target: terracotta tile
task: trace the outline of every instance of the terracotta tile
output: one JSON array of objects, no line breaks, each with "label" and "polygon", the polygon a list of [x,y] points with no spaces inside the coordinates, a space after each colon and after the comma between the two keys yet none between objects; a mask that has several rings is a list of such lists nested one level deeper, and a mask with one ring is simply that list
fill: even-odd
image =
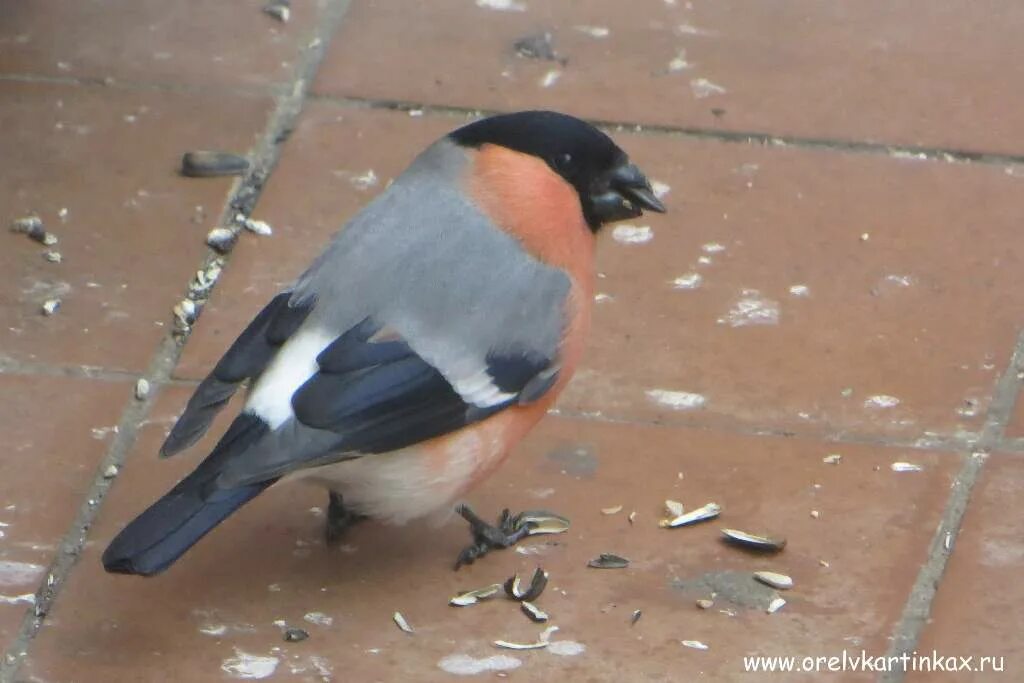
[{"label": "terracotta tile", "polygon": [[1018,634],[1024,627],[1024,618],[1018,609],[1007,609],[1024,599],[1024,591],[1017,580],[1024,565],[1024,546],[1020,539],[1018,520],[1024,511],[1019,493],[1024,483],[1024,461],[1018,456],[996,454],[988,461],[974,490],[949,563],[932,606],[931,618],[916,649],[920,655],[931,656],[934,650],[941,656],[974,656],[973,665],[980,666],[980,656],[999,657],[1006,673],[998,674],[990,669],[986,672],[924,673],[908,676],[908,681],[987,681],[1006,676],[1012,678],[1024,665]]},{"label": "terracotta tile", "polygon": [[[738,423],[816,433],[853,431],[915,438],[926,432],[953,434],[979,430],[995,381],[1011,351],[1024,306],[1016,284],[1024,256],[1017,236],[1019,181],[991,168],[891,160],[886,158],[704,142],[661,136],[616,134],[620,142],[652,177],[668,185],[670,214],[642,220],[654,233],[647,244],[621,244],[606,230],[599,251],[599,291],[608,297],[597,304],[588,356],[559,407],[622,419],[729,425]],[[383,187],[428,141],[459,124],[461,119],[362,110],[319,103],[305,113],[256,211],[279,229],[270,240],[242,241],[187,349],[179,371],[183,377],[202,377],[237,333],[277,289],[297,276],[334,230]],[[727,320],[749,289],[778,306],[779,324],[732,327]],[[696,393],[707,400],[702,410],[676,410],[648,397],[650,390]],[[696,289],[675,289],[673,280],[695,273],[703,279]],[[362,191],[349,182],[372,170],[377,184]],[[893,396],[901,403],[888,409],[864,403],[876,396]],[[790,293],[790,287],[807,286],[807,297]]]},{"label": "terracotta tile", "polygon": [[[556,108],[606,120],[987,150],[1021,153],[1018,132],[1024,125],[1024,95],[1015,86],[1024,76],[1024,48],[1018,38],[1024,23],[1024,9],[1000,3],[947,3],[940,12],[928,12],[922,2],[895,4],[879,0],[855,3],[800,1],[779,5],[729,1],[549,2],[433,2],[369,0],[353,4],[318,80],[318,92],[370,98],[501,109]],[[556,61],[529,60],[516,56],[515,41],[546,32],[552,33]],[[950,60],[949,44],[971,44],[971,52]],[[591,35],[595,27],[609,32],[603,38]],[[515,12],[487,9],[501,4]]]},{"label": "terracotta tile", "polygon": [[0,650],[5,650],[16,633],[37,589],[56,553],[57,547],[73,521],[95,476],[97,466],[112,437],[110,429],[117,424],[124,405],[131,395],[131,386],[127,383],[39,376],[20,376],[0,374],[0,387],[4,408],[0,413],[0,434],[5,448],[0,467]]},{"label": "terracotta tile", "polygon": [[[164,576],[145,580],[103,574],[98,558],[107,541],[126,521],[196,463],[196,455],[155,462],[155,449],[187,394],[180,387],[165,392],[92,528],[89,543],[31,652],[26,675],[55,680],[220,680],[235,657],[276,657],[278,674],[296,673],[304,681],[343,676],[355,680],[449,680],[437,662],[457,652],[480,658],[503,653],[489,643],[496,638],[527,642],[541,631],[504,598],[461,610],[445,605],[449,595],[543,565],[551,574],[551,584],[538,603],[561,629],[554,639],[581,642],[588,649],[581,656],[505,652],[523,663],[515,678],[540,681],[560,673],[581,680],[677,680],[703,672],[712,680],[742,680],[742,654],[829,654],[857,646],[880,651],[916,576],[958,463],[956,457],[915,453],[922,472],[897,474],[887,466],[903,452],[857,446],[842,449],[844,460],[835,467],[820,460],[833,447],[813,441],[729,436],[709,431],[551,418],[471,500],[482,514],[495,515],[499,506],[555,509],[574,520],[569,534],[528,542],[521,552],[500,551],[455,574],[450,563],[469,536],[462,522],[389,528],[368,522],[354,528],[344,546],[326,549],[321,541],[323,492],[292,484],[270,490],[218,529]],[[718,606],[737,615],[698,610],[693,601],[706,590],[680,587],[680,582],[770,567],[791,574],[797,582],[784,609],[770,616],[757,606],[771,594],[747,587],[736,605],[720,595]],[[756,557],[719,543],[718,528],[725,525],[786,535],[788,548],[776,558]],[[714,499],[725,507],[721,520],[675,531],[657,528],[662,499],[672,497],[692,508]],[[586,561],[602,552],[615,552],[633,560],[627,570],[589,570]],[[284,643],[277,620],[308,630],[310,639],[300,643]],[[401,633],[390,619],[396,609],[416,628],[414,636]],[[704,640],[712,649],[703,653],[680,646],[681,639]],[[598,509],[623,504],[620,513],[606,517]],[[628,624],[636,608],[644,613],[635,627]],[[638,512],[633,527],[626,520],[631,510]]]},{"label": "terracotta tile", "polygon": [[172,4],[151,0],[118,0],[102,2],[65,2],[55,0],[13,4],[5,9],[5,22],[0,28],[0,46],[6,56],[0,66],[0,74],[66,77],[152,83],[182,83],[198,85],[262,86],[286,81],[292,77],[298,57],[310,39],[323,4],[312,0],[292,0],[292,21],[284,25],[262,12],[265,0],[225,3],[214,0],[192,0]]},{"label": "terracotta tile", "polygon": [[[0,289],[0,350],[14,359],[140,370],[146,367],[173,307],[205,252],[205,235],[219,215],[233,179],[189,179],[178,176],[181,153],[193,148],[220,148],[247,152],[262,131],[270,100],[153,92],[128,92],[103,88],[7,83],[0,94],[0,126],[11,133],[0,139],[0,156],[6,160],[6,181],[0,189],[2,240],[0,267],[5,279]],[[6,229],[10,220],[35,211],[60,241],[53,248],[63,256],[61,264],[46,262],[42,245]],[[55,295],[64,301],[57,315],[41,316],[41,303]]]}]

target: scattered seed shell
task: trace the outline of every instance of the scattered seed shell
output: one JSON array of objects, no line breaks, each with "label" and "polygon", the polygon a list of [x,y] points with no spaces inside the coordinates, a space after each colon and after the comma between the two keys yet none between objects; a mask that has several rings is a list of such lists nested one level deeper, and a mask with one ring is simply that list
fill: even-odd
[{"label": "scattered seed shell", "polygon": [[712,519],[718,516],[721,512],[721,506],[712,502],[689,512],[678,516],[672,519],[664,519],[659,522],[659,526],[663,528],[674,528]]},{"label": "scattered seed shell", "polygon": [[267,5],[263,8],[263,12],[283,23],[287,23],[290,18],[290,8],[287,2],[278,1]]},{"label": "scattered seed shell", "polygon": [[838,464],[841,462],[842,456],[839,454],[829,454],[822,459],[825,464]]},{"label": "scattered seed shell", "polygon": [[486,587],[461,593],[453,597],[449,600],[449,604],[455,606],[468,606],[492,597],[502,590],[502,585],[497,583]]},{"label": "scattered seed shell", "polygon": [[309,633],[301,628],[291,627],[284,630],[283,637],[286,642],[300,642],[309,638]]},{"label": "scattered seed shell", "polygon": [[173,307],[173,312],[177,320],[178,320],[185,325],[189,325],[195,320],[196,308],[195,303],[188,299],[183,299]]},{"label": "scattered seed shell", "polygon": [[602,569],[612,569],[625,568],[629,566],[629,559],[609,553],[603,553],[596,558],[592,559],[588,563],[588,567]]},{"label": "scattered seed shell", "polygon": [[527,535],[552,534],[563,533],[570,528],[570,520],[562,516],[551,512],[540,510],[524,511],[516,515],[512,520],[514,528],[518,529],[527,524],[531,525]]},{"label": "scattered seed shell", "polygon": [[786,590],[790,589],[794,586],[794,582],[792,578],[784,574],[768,571],[759,571],[754,573],[754,578],[760,582],[773,588],[781,590]]},{"label": "scattered seed shell", "polygon": [[187,152],[182,156],[181,174],[188,177],[209,177],[244,174],[249,168],[248,160],[238,155],[230,153],[217,151],[200,150],[200,151]]},{"label": "scattered seed shell", "polygon": [[270,236],[273,232],[272,227],[264,221],[246,218],[243,224],[246,229],[255,234],[262,236]]},{"label": "scattered seed shell", "polygon": [[50,250],[43,253],[44,259],[49,262],[58,264],[62,262],[62,254],[56,251]]},{"label": "scattered seed shell", "polygon": [[148,396],[150,389],[149,381],[144,378],[138,378],[135,388],[135,395],[136,399],[141,400],[145,399]]},{"label": "scattered seed shell", "polygon": [[714,601],[709,599],[698,599],[695,604],[701,609],[711,609],[714,605]]},{"label": "scattered seed shell", "polygon": [[623,505],[619,505],[611,507],[601,509],[602,514],[607,515],[613,515],[619,513],[623,509]]},{"label": "scattered seed shell", "polygon": [[45,234],[43,223],[40,217],[36,215],[30,215],[13,220],[10,225],[10,230],[16,233],[25,234],[35,241],[42,242]]},{"label": "scattered seed shell", "polygon": [[53,316],[59,309],[61,305],[61,300],[56,298],[47,300],[42,304],[41,309],[44,316]]},{"label": "scattered seed shell", "polygon": [[776,597],[770,602],[769,606],[766,611],[770,614],[774,613],[781,609],[786,604],[786,600],[780,597]]},{"label": "scattered seed shell", "polygon": [[638,609],[633,611],[630,620],[630,625],[634,625],[638,622],[642,615],[642,610]]},{"label": "scattered seed shell", "polygon": [[672,517],[674,518],[682,516],[685,512],[684,506],[681,502],[669,499],[665,500],[665,508]]},{"label": "scattered seed shell", "polygon": [[539,623],[543,623],[548,621],[549,615],[545,612],[537,607],[532,603],[528,601],[522,601],[520,604],[521,609],[532,622]]},{"label": "scattered seed shell", "polygon": [[45,232],[42,237],[39,241],[46,246],[52,246],[58,243],[58,237],[54,234],[49,232]]},{"label": "scattered seed shell", "polygon": [[547,647],[550,644],[546,641],[540,641],[533,643],[517,643],[501,640],[497,640],[492,643],[499,648],[518,650],[524,650],[539,649]]},{"label": "scattered seed shell", "polygon": [[518,574],[515,574],[506,581],[503,587],[508,596],[513,599],[519,601],[534,601],[542,594],[547,585],[549,576],[543,569],[537,568],[531,578],[529,585],[525,589]]},{"label": "scattered seed shell", "polygon": [[634,510],[635,511],[631,511],[628,517],[628,521],[631,525],[634,524],[636,516],[636,511]]},{"label": "scattered seed shell", "polygon": [[235,233],[231,229],[219,227],[213,229],[208,233],[206,243],[219,253],[223,254],[228,252],[232,249],[237,238]]},{"label": "scattered seed shell", "polygon": [[895,472],[917,472],[922,471],[923,468],[919,465],[906,462],[895,462],[890,465],[891,470]]},{"label": "scattered seed shell", "polygon": [[396,611],[393,615],[393,619],[396,624],[401,631],[412,634],[414,631],[411,625],[407,621],[401,613]]},{"label": "scattered seed shell", "polygon": [[111,464],[104,471],[102,476],[106,479],[112,479],[118,475],[119,469],[117,465]]},{"label": "scattered seed shell", "polygon": [[749,549],[767,552],[776,552],[780,551],[785,547],[787,542],[785,538],[774,538],[766,536],[757,535],[734,529],[722,529],[723,536],[727,541],[744,547]]},{"label": "scattered seed shell", "polygon": [[700,641],[692,640],[681,640],[681,644],[686,647],[699,650],[708,650],[709,646],[704,643]]}]

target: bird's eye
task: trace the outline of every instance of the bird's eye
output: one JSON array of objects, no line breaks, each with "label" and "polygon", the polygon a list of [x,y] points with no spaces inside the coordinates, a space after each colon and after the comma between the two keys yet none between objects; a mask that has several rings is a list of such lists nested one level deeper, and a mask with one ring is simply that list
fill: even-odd
[{"label": "bird's eye", "polygon": [[557,155],[554,160],[554,164],[557,169],[564,171],[571,169],[572,167],[573,158],[571,154],[567,153],[562,153],[564,154]]}]

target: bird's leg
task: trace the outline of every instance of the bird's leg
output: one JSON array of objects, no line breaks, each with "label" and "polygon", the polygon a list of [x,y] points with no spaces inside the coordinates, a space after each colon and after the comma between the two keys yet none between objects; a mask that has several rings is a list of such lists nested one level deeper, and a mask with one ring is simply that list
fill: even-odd
[{"label": "bird's leg", "polygon": [[456,507],[456,512],[462,516],[469,524],[473,539],[473,543],[465,548],[459,555],[455,566],[456,570],[466,564],[470,564],[493,549],[503,549],[515,544],[530,533],[533,523],[527,522],[517,526],[514,518],[508,509],[504,509],[499,518],[497,525],[491,525],[484,521],[464,503]]},{"label": "bird's leg", "polygon": [[329,505],[327,511],[325,530],[325,536],[327,544],[334,544],[341,540],[350,526],[366,517],[353,512],[344,505],[342,495],[329,490]]}]

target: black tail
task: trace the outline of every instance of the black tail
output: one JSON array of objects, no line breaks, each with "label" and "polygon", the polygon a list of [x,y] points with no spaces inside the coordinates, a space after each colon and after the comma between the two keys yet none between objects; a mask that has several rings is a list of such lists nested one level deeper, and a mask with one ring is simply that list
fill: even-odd
[{"label": "black tail", "polygon": [[191,474],[124,528],[105,550],[102,559],[105,568],[108,572],[149,576],[162,572],[220,522],[276,481],[275,479],[230,489],[217,489],[215,481],[225,462],[243,452],[266,432],[268,425],[254,415],[242,412],[235,420],[206,460]]}]

